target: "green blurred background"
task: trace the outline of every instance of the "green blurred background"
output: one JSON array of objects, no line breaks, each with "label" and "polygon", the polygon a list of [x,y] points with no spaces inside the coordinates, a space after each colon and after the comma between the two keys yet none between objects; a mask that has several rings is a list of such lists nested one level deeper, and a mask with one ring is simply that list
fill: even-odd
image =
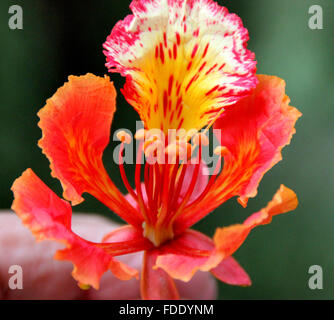
[{"label": "green blurred background", "polygon": [[[304,115],[297,123],[297,132],[291,144],[283,150],[284,160],[266,174],[260,185],[258,196],[250,201],[247,209],[242,209],[233,198],[195,227],[212,235],[215,227],[240,222],[250,214],[263,207],[282,183],[296,191],[301,204],[294,213],[277,217],[271,225],[260,227],[253,231],[245,243],[236,253],[237,258],[251,276],[254,284],[249,288],[241,288],[220,284],[219,297],[225,299],[334,299],[334,208],[333,201],[334,179],[333,161],[334,155],[333,105],[334,75],[334,2],[330,0],[311,1],[307,0],[227,0],[218,2],[241,17],[250,34],[249,48],[256,53],[259,73],[277,75],[287,81],[287,93],[291,98],[291,104],[299,108]],[[130,1],[121,0],[77,1],[50,1],[44,0],[14,1],[2,0],[0,6],[0,148],[1,155],[0,186],[0,208],[9,208],[12,202],[11,183],[26,167],[31,167],[49,185],[61,195],[59,183],[50,177],[48,163],[36,144],[41,135],[36,114],[46,101],[66,80],[69,74],[80,75],[90,72],[100,75],[106,74],[105,58],[102,52],[102,44],[116,22],[130,12],[128,8]],[[118,108],[112,130],[124,127],[134,130],[137,116],[120,93],[117,98]],[[8,7],[14,4],[22,5],[24,15],[24,30],[10,30],[8,26]],[[308,286],[308,270],[311,265],[321,265],[324,272],[324,290],[310,290]],[[323,30],[312,30],[308,28],[308,8],[314,4],[322,5],[324,25]],[[98,212],[106,216],[115,217],[108,210],[88,195],[85,203],[76,207],[76,211]],[[105,153],[105,163],[114,181],[120,182],[118,171],[112,168],[112,143]],[[123,85],[124,79],[115,74],[111,76],[118,91]]]}]

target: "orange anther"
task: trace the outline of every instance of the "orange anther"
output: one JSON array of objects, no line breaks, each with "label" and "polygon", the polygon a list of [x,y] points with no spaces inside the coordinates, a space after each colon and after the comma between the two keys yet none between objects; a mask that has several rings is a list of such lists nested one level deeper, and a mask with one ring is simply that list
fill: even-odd
[{"label": "orange anther", "polygon": [[139,129],[135,134],[135,139],[138,140],[144,140],[144,139],[146,136],[146,130],[144,129]]},{"label": "orange anther", "polygon": [[132,140],[130,135],[126,132],[122,130],[123,131],[119,131],[116,135],[119,140],[124,143],[129,144],[130,144]]},{"label": "orange anther", "polygon": [[202,144],[204,146],[208,146],[209,142],[209,140],[207,136],[203,133],[197,133],[193,138],[193,142],[195,145],[199,145]]},{"label": "orange anther", "polygon": [[227,147],[223,146],[219,146],[214,149],[214,154],[219,155],[223,157],[229,154],[229,151]]}]

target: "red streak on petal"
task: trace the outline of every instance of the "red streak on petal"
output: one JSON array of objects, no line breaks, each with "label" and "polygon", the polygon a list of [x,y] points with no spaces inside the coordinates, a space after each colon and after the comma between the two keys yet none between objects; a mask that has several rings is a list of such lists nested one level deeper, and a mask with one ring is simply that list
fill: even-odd
[{"label": "red streak on petal", "polygon": [[219,85],[216,85],[216,86],[211,89],[211,90],[206,93],[206,96],[208,96],[219,88]]},{"label": "red streak on petal", "polygon": [[214,66],[207,71],[205,75],[207,75],[211,73],[217,66],[217,64],[214,65]]},{"label": "red streak on petal", "polygon": [[172,92],[173,85],[174,79],[173,75],[171,75],[169,79],[168,94],[170,96]]},{"label": "red streak on petal", "polygon": [[181,103],[179,106],[178,115],[177,113],[177,118],[180,118],[181,112],[182,114],[183,106]]},{"label": "red streak on petal", "polygon": [[160,44],[160,58],[162,63],[164,64],[165,57],[164,54],[163,44],[161,42]]},{"label": "red streak on petal", "polygon": [[163,109],[165,118],[166,116],[167,110],[168,100],[168,96],[167,91],[164,91],[163,104]]},{"label": "red streak on petal", "polygon": [[163,35],[164,39],[164,45],[167,49],[167,36],[165,31]]},{"label": "red streak on petal", "polygon": [[180,36],[180,35],[177,31],[176,36],[177,44],[179,47],[180,44],[180,39],[181,41]]},{"label": "red streak on petal", "polygon": [[175,60],[177,57],[177,46],[175,43],[173,46],[173,56]]},{"label": "red streak on petal", "polygon": [[227,63],[223,63],[218,70],[221,71],[224,67],[226,64]]},{"label": "red streak on petal", "polygon": [[170,122],[172,122],[174,118],[174,114],[175,114],[174,110],[173,110],[170,115]]},{"label": "red streak on petal", "polygon": [[193,59],[195,56],[199,46],[197,45],[199,44],[196,44],[193,49],[191,57]]},{"label": "red streak on petal", "polygon": [[155,53],[155,58],[158,58],[159,54],[159,48],[160,47],[156,46]]},{"label": "red streak on petal", "polygon": [[199,69],[198,72],[201,72],[204,68],[207,62],[206,61],[204,62],[203,63]]},{"label": "red streak on petal", "polygon": [[184,118],[182,118],[179,124],[177,129],[179,130],[181,128],[184,121]]},{"label": "red streak on petal", "polygon": [[176,94],[178,97],[180,92],[181,86],[181,84],[178,84],[177,86],[177,90]]},{"label": "red streak on petal", "polygon": [[176,108],[176,109],[180,108],[180,107],[182,104],[182,97],[179,97],[177,101]]},{"label": "red streak on petal", "polygon": [[208,51],[209,46],[209,42],[206,46],[202,56],[203,59],[205,57]]},{"label": "red streak on petal", "polygon": [[193,77],[189,82],[187,86],[185,91],[187,92],[190,87],[191,86],[193,82],[197,80],[199,76],[198,75],[194,75]]}]

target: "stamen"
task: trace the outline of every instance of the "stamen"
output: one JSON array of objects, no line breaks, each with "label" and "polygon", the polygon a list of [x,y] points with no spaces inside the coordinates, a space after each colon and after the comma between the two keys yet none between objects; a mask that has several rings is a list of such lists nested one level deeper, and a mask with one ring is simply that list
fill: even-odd
[{"label": "stamen", "polygon": [[221,168],[222,157],[219,157],[219,159],[217,162],[214,172],[210,178],[205,188],[202,192],[192,203],[188,204],[187,205],[184,209],[184,211],[188,210],[190,207],[194,207],[202,201],[204,197],[208,194],[218,175]]},{"label": "stamen", "polygon": [[151,164],[155,163],[153,162],[157,162],[160,164],[164,163],[164,156],[163,151],[164,145],[162,141],[157,139],[156,140],[152,140],[147,146],[145,141],[144,146],[144,150],[146,158],[147,161]]},{"label": "stamen", "polygon": [[143,139],[148,138],[147,135],[148,137],[147,131],[144,129],[139,129],[135,134],[135,139],[138,140],[145,140]]},{"label": "stamen", "polygon": [[141,158],[142,154],[141,152],[143,149],[143,144],[141,141],[138,152],[137,157],[135,172],[135,182],[138,200],[138,203],[143,215],[146,219],[147,221],[149,218],[148,213],[143,197],[142,191],[140,178],[141,176]]},{"label": "stamen", "polygon": [[186,161],[191,157],[192,151],[192,147],[189,143],[184,140],[179,140],[171,143],[166,147],[165,152],[165,153],[168,157],[168,162],[169,164],[173,164],[177,163],[175,158],[179,158],[179,160]]},{"label": "stamen", "polygon": [[205,135],[207,134],[201,133],[196,133],[198,134],[194,135],[193,140],[192,140],[194,144],[199,146],[201,144],[204,146],[208,146],[209,144],[209,140],[207,136]]},{"label": "stamen", "polygon": [[194,171],[193,176],[188,189],[182,201],[178,206],[178,208],[175,214],[173,214],[173,218],[171,220],[172,223],[180,214],[187,203],[188,203],[189,199],[193,192],[196,184],[202,159],[201,157],[202,155],[202,147],[200,143],[199,147],[198,154],[198,163],[197,163]]},{"label": "stamen", "polygon": [[119,140],[124,143],[129,144],[131,143],[132,139],[130,135],[126,132],[122,130],[123,131],[119,131],[116,135]]},{"label": "stamen", "polygon": [[138,201],[137,195],[136,195],[131,186],[127,178],[124,168],[123,160],[124,160],[122,155],[124,150],[124,142],[122,142],[119,153],[119,167],[121,176],[123,183],[127,190],[131,195],[134,199],[136,201]]},{"label": "stamen", "polygon": [[227,147],[223,146],[219,146],[214,149],[214,154],[218,155],[222,157],[223,157],[229,154],[230,151],[229,151]]}]

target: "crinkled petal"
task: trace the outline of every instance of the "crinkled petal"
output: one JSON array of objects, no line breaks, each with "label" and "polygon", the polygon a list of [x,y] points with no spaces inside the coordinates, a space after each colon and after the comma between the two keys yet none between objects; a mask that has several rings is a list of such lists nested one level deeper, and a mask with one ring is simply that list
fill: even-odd
[{"label": "crinkled petal", "polygon": [[35,236],[37,240],[55,240],[66,245],[65,249],[57,251],[55,258],[61,260],[70,260],[74,265],[73,276],[81,285],[91,285],[98,290],[100,277],[108,270],[112,271],[114,275],[123,280],[127,280],[138,275],[137,271],[116,260],[96,244],[85,240],[74,233],[71,229],[71,219],[72,213],[71,206],[65,201],[61,199],[54,193],[35,175],[31,169],[27,169],[13,184],[12,189],[15,198],[13,203],[12,208],[22,220],[25,226],[29,228]]},{"label": "crinkled petal", "polygon": [[197,271],[208,271],[218,266],[221,261],[222,261],[223,255],[215,249],[212,239],[199,232],[192,230],[187,230],[186,232],[177,238],[163,246],[156,262],[156,266],[166,271],[171,277],[187,282],[191,280],[191,279]]},{"label": "crinkled petal", "polygon": [[258,75],[259,84],[249,97],[244,98],[229,109],[215,122],[214,128],[222,146],[226,147],[228,151],[224,157],[224,167],[207,194],[197,206],[184,211],[177,222],[177,228],[183,230],[187,229],[228,199],[234,196],[239,196],[238,200],[243,206],[247,205],[248,198],[256,196],[259,183],[265,173],[282,159],[281,152],[283,147],[290,143],[291,138],[295,132],[295,124],[301,113],[295,108],[289,105],[290,100],[285,94],[285,82],[276,76]]},{"label": "crinkled petal", "polygon": [[235,105],[233,109],[229,109],[215,124],[215,129],[221,129],[221,134],[219,137],[222,145],[228,148],[230,152],[224,159],[224,170],[217,183],[223,183],[219,186],[230,194],[239,196],[239,202],[245,206],[249,197],[255,197],[257,193],[257,187],[264,174],[282,159],[281,151],[283,147],[290,143],[292,136],[295,132],[295,124],[301,113],[295,108],[289,105],[290,101],[289,97],[285,93],[285,81],[275,76],[258,75],[259,84],[250,96],[242,100]]},{"label": "crinkled petal", "polygon": [[251,230],[257,226],[268,224],[270,223],[274,215],[285,213],[294,210],[298,204],[297,196],[292,190],[282,185],[273,198],[266,207],[250,216],[249,218],[245,220],[243,224],[238,224],[227,227],[217,229],[214,236],[214,240],[217,250],[222,253],[226,257],[231,256],[241,245],[247,237]]},{"label": "crinkled petal", "polygon": [[247,94],[256,84],[254,54],[246,49],[248,38],[248,31],[243,27],[241,19],[234,14],[230,14],[226,8],[220,6],[211,0],[133,0],[130,7],[134,13],[116,24],[104,45],[108,70],[126,75],[126,84],[123,91],[126,99],[138,112],[146,127],[165,130],[182,128],[187,129],[199,129],[206,125],[225,107],[234,103]]},{"label": "crinkled petal", "polygon": [[221,281],[230,285],[246,286],[250,286],[251,284],[251,280],[247,273],[232,256],[225,258],[217,267],[209,271],[215,276],[215,277]]},{"label": "crinkled petal", "polygon": [[39,125],[42,130],[43,135],[39,145],[50,161],[50,166],[52,170],[52,175],[61,181],[64,191],[64,198],[71,201],[73,205],[83,202],[82,193],[87,192],[91,194],[107,205],[129,223],[140,225],[140,219],[136,217],[136,212],[124,199],[122,195],[110,179],[103,165],[102,154],[109,141],[110,129],[115,109],[116,90],[108,77],[101,78],[91,74],[79,77],[70,76],[69,81],[54,94],[52,98],[48,99],[46,106],[38,112],[40,119]]},{"label": "crinkled petal", "polygon": [[142,299],[147,300],[175,300],[179,299],[179,294],[176,287],[173,279],[163,270],[159,268],[155,268],[157,253],[155,249],[151,251],[147,251],[144,253],[143,266],[141,278],[141,293]]}]

